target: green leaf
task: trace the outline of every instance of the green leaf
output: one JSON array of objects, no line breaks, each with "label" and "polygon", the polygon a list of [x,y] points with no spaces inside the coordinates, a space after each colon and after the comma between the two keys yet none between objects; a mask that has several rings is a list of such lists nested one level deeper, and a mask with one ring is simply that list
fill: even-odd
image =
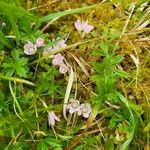
[{"label": "green leaf", "polygon": [[20,77],[26,77],[27,72],[26,68],[21,67],[17,67],[16,70],[16,74]]},{"label": "green leaf", "polygon": [[84,145],[80,145],[78,146],[73,150],[84,150]]},{"label": "green leaf", "polygon": [[29,69],[28,70],[28,65],[27,63],[28,59],[24,57],[20,58],[19,54],[19,50],[13,50],[11,53],[12,58],[8,57],[5,59],[3,64],[2,65],[3,70],[7,76],[12,76],[14,74],[18,75],[20,77],[26,77]]},{"label": "green leaf", "polygon": [[4,101],[4,95],[2,91],[0,91],[0,113],[3,109],[5,104]]},{"label": "green leaf", "polygon": [[93,62],[95,63],[92,64],[96,72],[96,73],[103,74],[106,67],[104,63]]},{"label": "green leaf", "polygon": [[114,72],[115,76],[122,77],[123,77],[127,78],[128,76],[127,72],[126,72],[122,70],[115,70]]},{"label": "green leaf", "polygon": [[120,63],[120,61],[121,63],[124,58],[122,57],[124,56],[118,55],[114,57],[114,59],[113,57],[111,61],[112,65],[115,65]]},{"label": "green leaf", "polygon": [[11,14],[11,16],[15,17],[17,19],[24,16],[30,16],[31,18],[31,14],[26,10],[21,7],[20,7],[10,4],[4,2],[0,2],[0,14],[2,14],[8,16],[6,15]]},{"label": "green leaf", "polygon": [[101,42],[99,46],[101,49],[103,53],[103,57],[104,56],[108,58],[109,58],[109,47],[107,43],[103,42]]},{"label": "green leaf", "polygon": [[114,150],[115,146],[114,148],[114,143],[113,139],[109,139],[111,140],[107,140],[105,144],[105,149],[108,150]]},{"label": "green leaf", "polygon": [[[29,18],[30,20],[30,22],[27,23],[29,23],[28,27],[30,25],[31,20],[33,21],[37,17],[34,17],[26,10],[21,7],[13,5],[14,4],[9,4],[4,2],[0,2],[0,15],[5,16],[7,19],[9,23],[9,27],[13,28],[11,29],[11,33],[13,30],[13,32],[16,37],[16,42],[19,43],[20,37],[19,26],[17,25],[19,25],[18,21],[19,19],[24,17],[25,18]],[[11,47],[10,46],[9,44],[8,46],[8,43],[5,39],[5,42],[3,37],[3,43],[7,44],[7,46]]]},{"label": "green leaf", "polygon": [[131,129],[132,133],[131,131],[130,134],[127,140],[121,145],[121,149],[123,150],[127,150],[129,146],[129,145],[131,142],[133,138],[135,130],[136,124],[136,118],[132,111],[128,101],[121,93],[117,92],[116,93],[120,99],[122,103],[126,106],[130,114],[131,120],[130,119],[131,127],[130,125]]},{"label": "green leaf", "polygon": [[47,145],[42,141],[44,140],[41,140],[38,145],[37,149],[40,150],[48,150],[48,149]]},{"label": "green leaf", "polygon": [[2,31],[0,31],[0,44],[1,44],[10,48],[12,48],[12,46],[8,39],[6,38]]},{"label": "green leaf", "polygon": [[44,139],[45,142],[46,143],[51,146],[56,147],[61,147],[62,146],[59,141],[53,138],[48,138]]},{"label": "green leaf", "polygon": [[16,61],[20,60],[19,59],[19,50],[13,50],[12,52],[11,50],[11,55],[14,59]]},{"label": "green leaf", "polygon": [[144,128],[145,133],[146,132],[149,132],[150,130],[150,123],[148,123]]},{"label": "green leaf", "polygon": [[67,10],[60,12],[55,13],[45,16],[41,18],[41,22],[47,22],[53,19],[59,18],[63,16],[67,16],[66,15],[79,13],[85,11],[89,9],[90,9],[94,8],[99,5],[94,5],[92,6],[88,6],[86,7],[73,9]]},{"label": "green leaf", "polygon": [[11,25],[12,25],[12,29],[16,37],[16,41],[18,44],[19,40],[19,32],[18,27],[15,21],[15,18],[11,15],[13,14],[7,14],[7,18],[8,18]]}]

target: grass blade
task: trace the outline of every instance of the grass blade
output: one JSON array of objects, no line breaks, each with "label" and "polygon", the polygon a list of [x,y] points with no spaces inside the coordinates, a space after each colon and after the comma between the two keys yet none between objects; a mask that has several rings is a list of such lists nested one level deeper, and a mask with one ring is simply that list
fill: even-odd
[{"label": "grass blade", "polygon": [[4,35],[2,31],[0,31],[0,42],[1,44],[10,48],[12,48],[12,46],[9,41]]},{"label": "grass blade", "polygon": [[123,104],[125,104],[125,105],[128,109],[130,113],[131,119],[132,131],[129,136],[127,140],[121,145],[121,150],[127,150],[129,146],[129,145],[131,142],[133,138],[135,130],[136,122],[135,118],[129,104],[127,100],[121,93],[117,92],[117,94]]},{"label": "grass blade", "polygon": [[60,18],[60,17],[68,15],[82,12],[87,10],[90,9],[97,7],[99,5],[91,5],[93,6],[88,6],[86,7],[73,9],[67,10],[60,12],[55,13],[45,16],[41,18],[41,22],[47,22],[55,18]]}]

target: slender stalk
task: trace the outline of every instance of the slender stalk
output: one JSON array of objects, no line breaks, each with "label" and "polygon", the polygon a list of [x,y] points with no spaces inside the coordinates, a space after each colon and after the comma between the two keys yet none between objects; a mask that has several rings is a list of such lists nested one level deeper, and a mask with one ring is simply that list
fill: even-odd
[{"label": "slender stalk", "polygon": [[11,77],[5,76],[1,74],[0,73],[0,78],[5,80],[19,82],[20,83],[27,84],[32,86],[36,86],[35,85],[34,83],[27,80],[22,79],[14,77]]},{"label": "slender stalk", "polygon": [[23,115],[23,112],[18,102],[14,92],[12,88],[11,81],[9,81],[9,88],[14,101],[15,102],[18,109],[21,115]]}]

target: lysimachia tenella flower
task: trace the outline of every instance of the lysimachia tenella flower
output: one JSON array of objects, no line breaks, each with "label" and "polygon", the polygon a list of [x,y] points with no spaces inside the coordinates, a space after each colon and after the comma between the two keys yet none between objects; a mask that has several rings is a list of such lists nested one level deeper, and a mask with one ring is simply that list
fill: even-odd
[{"label": "lysimachia tenella flower", "polygon": [[28,43],[24,45],[24,53],[27,55],[32,55],[36,53],[37,49],[36,45],[35,45],[30,41],[28,41]]},{"label": "lysimachia tenella flower", "polygon": [[[55,50],[51,47],[47,47],[49,48],[44,49],[43,54],[43,56],[45,56],[49,54],[49,53],[54,51]],[[48,58],[53,58],[54,56],[55,55],[52,55],[48,56]]]},{"label": "lysimachia tenella flower", "polygon": [[88,24],[87,20],[86,22],[85,22],[82,24],[83,28],[83,33],[87,34],[91,32],[94,28],[94,26]]},{"label": "lysimachia tenella flower", "polygon": [[60,120],[55,114],[52,110],[51,112],[48,112],[48,125],[53,127],[54,126],[56,121],[60,121]]},{"label": "lysimachia tenella flower", "polygon": [[79,106],[77,112],[78,110],[78,114],[79,116],[83,115],[84,118],[88,118],[92,110],[92,109],[90,105],[91,104],[85,103],[87,104],[82,104]]},{"label": "lysimachia tenella flower", "polygon": [[65,63],[61,63],[60,65],[59,63],[59,71],[62,75],[63,74],[67,73],[68,69],[69,69],[67,65]]},{"label": "lysimachia tenella flower", "polygon": [[[65,60],[64,55],[63,57],[61,53],[59,53],[57,54],[48,56],[48,58],[53,58],[52,60],[52,64],[55,66],[59,66],[59,71],[61,74],[65,74],[68,70],[68,66],[64,63],[64,58]],[[59,40],[60,39],[55,39],[58,40],[55,45],[53,46],[47,47],[49,48],[44,49],[43,54],[43,56],[47,55],[51,52],[58,50],[62,48],[64,48],[68,45],[65,44],[65,40],[63,39]]]},{"label": "lysimachia tenella flower", "polygon": [[[63,48],[67,46],[65,43],[65,40],[61,39],[63,40],[60,40],[57,42],[56,43],[54,46],[51,46],[45,49],[44,50],[43,52],[43,56],[47,55],[49,53],[59,49]],[[52,58],[55,56],[53,55],[52,55],[47,58]]]},{"label": "lysimachia tenella flower", "polygon": [[38,38],[37,38],[36,42],[36,46],[39,47],[45,46],[44,45],[44,39],[40,37]]},{"label": "lysimachia tenella flower", "polygon": [[52,63],[55,67],[56,65],[59,66],[59,71],[61,74],[65,74],[68,70],[68,66],[62,61],[65,59],[64,56],[61,55],[61,53],[57,53],[59,54],[54,55],[54,57],[52,61]]},{"label": "lysimachia tenella flower", "polygon": [[69,102],[69,104],[67,104],[66,109],[68,109],[71,114],[78,111],[80,104],[79,100],[74,99],[70,99]]},{"label": "lysimachia tenella flower", "polygon": [[79,19],[75,22],[74,23],[75,27],[78,31],[82,32],[83,30],[83,24]]},{"label": "lysimachia tenella flower", "polygon": [[64,58],[65,57],[60,54],[62,53],[57,53],[59,54],[54,55],[54,57],[52,61],[52,64],[55,65],[59,65],[63,63]]},{"label": "lysimachia tenella flower", "polygon": [[85,34],[90,33],[94,28],[94,26],[88,24],[88,21],[84,22],[82,20],[82,22],[78,19],[74,24],[76,29],[79,31],[84,33]]},{"label": "lysimachia tenella flower", "polygon": [[60,48],[58,49],[64,48],[68,45],[66,43],[65,45],[65,40],[63,39],[61,40],[56,43],[56,47]]}]

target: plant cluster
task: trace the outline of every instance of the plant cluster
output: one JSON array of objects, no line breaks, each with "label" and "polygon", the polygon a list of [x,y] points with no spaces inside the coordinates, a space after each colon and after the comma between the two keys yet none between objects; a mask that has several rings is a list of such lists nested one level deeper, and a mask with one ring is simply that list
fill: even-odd
[{"label": "plant cluster", "polygon": [[[148,74],[149,58],[150,54],[148,50],[149,46],[148,28],[149,22],[149,3],[142,0],[136,2],[116,0],[100,2],[92,0],[77,3],[73,0],[67,3],[68,8],[76,8],[66,10],[66,2],[52,2],[50,5],[48,1],[34,1],[30,4],[29,1],[8,0],[4,2],[3,0],[0,3],[0,98],[0,149],[10,150],[14,150],[18,149],[23,150],[33,149],[42,150],[72,150],[87,150],[102,149],[106,150],[149,149],[149,136],[150,126],[149,119],[150,111]],[[55,7],[58,12],[47,15],[47,9],[53,11]],[[33,8],[24,9],[31,5]],[[40,11],[41,16],[37,15]]]}]

